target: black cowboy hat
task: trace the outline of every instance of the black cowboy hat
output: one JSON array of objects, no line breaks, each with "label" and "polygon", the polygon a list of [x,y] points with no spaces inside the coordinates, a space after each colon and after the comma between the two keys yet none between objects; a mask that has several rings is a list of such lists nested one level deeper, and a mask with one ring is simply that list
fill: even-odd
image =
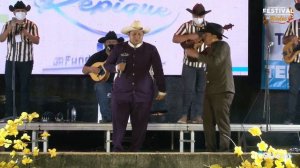
[{"label": "black cowboy hat", "polygon": [[10,11],[12,12],[17,9],[26,9],[24,10],[29,11],[31,8],[31,6],[29,5],[26,6],[22,1],[17,1],[15,5],[14,6],[10,5],[9,8]]},{"label": "black cowboy hat", "polygon": [[198,4],[198,2],[193,8],[192,10],[188,8],[186,10],[192,14],[198,16],[202,16],[212,11],[210,10],[206,11],[203,5],[202,4]]},{"label": "black cowboy hat", "polygon": [[124,40],[124,38],[122,37],[118,38],[115,32],[114,31],[110,31],[105,35],[106,36],[101,38],[97,41],[100,43],[104,43],[108,40],[117,40],[119,42],[123,42]]},{"label": "black cowboy hat", "polygon": [[215,35],[220,39],[222,39],[222,37],[228,38],[227,37],[223,35],[224,30],[222,26],[216,23],[207,23],[204,29],[200,30],[199,32],[203,33],[208,32]]}]

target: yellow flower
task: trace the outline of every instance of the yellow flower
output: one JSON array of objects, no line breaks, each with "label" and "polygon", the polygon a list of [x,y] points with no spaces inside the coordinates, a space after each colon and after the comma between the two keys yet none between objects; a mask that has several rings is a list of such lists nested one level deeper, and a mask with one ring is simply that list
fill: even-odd
[{"label": "yellow flower", "polygon": [[29,137],[27,133],[24,133],[21,138],[23,140],[31,141],[30,140],[30,135]]},{"label": "yellow flower", "polygon": [[34,147],[33,154],[33,156],[38,156],[39,154],[39,149],[36,147]]},{"label": "yellow flower", "polygon": [[264,167],[268,168],[272,168],[274,164],[273,165],[273,161],[275,160],[268,158],[266,159],[265,160]]},{"label": "yellow flower", "polygon": [[234,154],[238,154],[236,155],[241,156],[243,153],[242,148],[240,146],[236,146],[234,149]]},{"label": "yellow flower", "polygon": [[210,168],[223,168],[218,164],[213,164],[215,165],[211,165]]},{"label": "yellow flower", "polygon": [[19,125],[23,125],[24,121],[23,123],[23,120],[19,119],[15,119],[14,122],[14,124]]},{"label": "yellow flower", "polygon": [[27,119],[28,115],[28,113],[24,112],[22,112],[20,118],[22,120]]},{"label": "yellow flower", "polygon": [[33,112],[33,113],[29,115],[33,118],[39,118],[39,114],[37,112]]},{"label": "yellow flower", "polygon": [[1,128],[0,131],[0,137],[5,138],[6,138],[7,134],[8,134],[6,130],[3,128]]},{"label": "yellow flower", "polygon": [[25,143],[20,140],[14,140],[14,144],[13,148],[19,150],[23,150],[24,148],[28,146],[29,145]]},{"label": "yellow flower", "polygon": [[293,164],[291,159],[290,158],[286,160],[285,163],[286,167],[289,168],[295,168],[296,166],[297,165]]},{"label": "yellow flower", "polygon": [[248,132],[250,132],[252,136],[260,136],[262,133],[259,127],[253,127],[249,129]]},{"label": "yellow flower", "polygon": [[12,159],[16,154],[15,150],[14,149],[11,153],[10,151],[10,156],[12,156]]},{"label": "yellow flower", "polygon": [[25,156],[23,156],[22,163],[24,165],[26,165],[32,163],[33,160],[29,157]]},{"label": "yellow flower", "polygon": [[251,151],[251,159],[254,159],[258,157],[258,153],[254,151]]},{"label": "yellow flower", "polygon": [[246,160],[241,163],[241,167],[240,165],[239,168],[251,168],[252,167],[251,163],[247,160]]},{"label": "yellow flower", "polygon": [[270,145],[267,152],[270,154],[272,154],[277,150],[271,146]]},{"label": "yellow flower", "polygon": [[30,149],[26,148],[23,150],[23,154],[25,155],[29,155],[30,153]]},{"label": "yellow flower", "polygon": [[5,139],[4,147],[7,148],[9,148],[11,146],[12,142],[11,140],[7,139]]},{"label": "yellow flower", "polygon": [[7,163],[5,161],[1,161],[0,164],[0,168],[5,168]]},{"label": "yellow flower", "polygon": [[48,136],[49,138],[50,134],[46,131],[44,131],[41,135],[42,139],[46,140]]},{"label": "yellow flower", "polygon": [[263,158],[258,157],[254,159],[254,162],[256,166],[261,167],[262,167]]},{"label": "yellow flower", "polygon": [[276,168],[284,168],[284,167],[283,163],[277,160],[275,160],[275,162]]},{"label": "yellow flower", "polygon": [[261,142],[257,144],[257,146],[260,152],[261,151],[266,151],[268,147],[268,143],[267,145],[264,141],[261,141]]},{"label": "yellow flower", "polygon": [[48,151],[50,154],[50,156],[51,158],[56,157],[56,149],[54,148],[52,149],[48,149]]},{"label": "yellow flower", "polygon": [[17,166],[16,167],[17,163],[17,162],[12,160],[8,162],[6,166],[6,167],[11,168],[16,168]]}]

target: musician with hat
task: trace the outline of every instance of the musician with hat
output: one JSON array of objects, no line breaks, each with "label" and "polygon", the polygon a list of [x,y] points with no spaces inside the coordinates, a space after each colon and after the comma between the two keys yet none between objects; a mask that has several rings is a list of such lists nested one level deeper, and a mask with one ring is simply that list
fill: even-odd
[{"label": "musician with hat", "polygon": [[[283,44],[285,45],[284,49],[288,49],[286,50],[291,52],[288,55],[285,50],[283,53],[284,57],[283,58],[288,64],[289,62],[289,87],[288,108],[288,112],[285,116],[287,117],[284,120],[284,124],[293,124],[298,121],[295,119],[299,116],[298,101],[299,103],[300,75],[300,53],[299,55],[300,49],[300,45],[299,41],[300,37],[300,28],[299,30],[300,23],[300,19],[296,19],[289,23],[289,24],[284,34],[283,39]],[[295,0],[295,9],[299,11],[300,11],[300,0]]]},{"label": "musician with hat", "polygon": [[[205,70],[206,64],[203,62],[193,58],[188,55],[184,55],[183,62],[182,74],[183,90],[183,113],[181,117],[177,122],[180,123],[186,123],[189,121],[196,124],[198,123],[202,123],[202,119],[201,116],[203,112],[203,103],[205,84],[206,81],[205,76]],[[174,43],[180,43],[183,48],[196,48],[200,51],[204,50],[205,46],[202,41],[199,37],[197,32],[203,29],[207,23],[204,16],[212,10],[206,10],[202,4],[196,3],[192,9],[186,8],[187,11],[192,14],[192,20],[189,21],[182,24],[174,35],[173,40]]]},{"label": "musician with hat", "polygon": [[124,41],[124,40],[123,36],[118,38],[115,32],[113,31],[109,31],[105,36],[100,38],[97,42],[104,44],[105,49],[102,50],[97,52],[90,57],[85,64],[82,70],[83,74],[90,74],[92,78],[95,82],[94,88],[96,92],[96,97],[98,104],[100,107],[100,111],[102,118],[99,122],[102,123],[107,123],[111,122],[111,95],[112,85],[114,77],[114,73],[110,73],[103,68],[103,65],[108,57],[111,53],[112,50],[115,45]]},{"label": "musician with hat", "polygon": [[[214,23],[208,23],[203,30],[200,30],[200,35],[204,34],[203,35],[203,39],[204,43],[208,46],[202,53],[192,48],[185,49],[185,55],[189,55],[189,56],[199,60],[207,65],[207,82],[205,92],[203,122],[205,141],[206,150],[210,152],[221,151],[229,151],[231,130],[230,132],[230,107],[234,97],[235,89],[232,71],[232,64],[230,51],[230,47],[227,42],[222,40],[223,37],[228,38],[223,35],[224,30],[222,26],[218,24]],[[217,145],[216,130],[216,125],[218,126],[219,132],[219,145]]]},{"label": "musician with hat", "polygon": [[[117,72],[118,74],[113,84],[112,99],[113,138],[113,151],[118,152],[124,151],[122,143],[129,117],[132,125],[132,142],[129,151],[134,152],[139,151],[144,141],[151,110],[153,99],[160,100],[164,99],[166,92],[165,80],[160,56],[156,47],[149,43],[143,41],[144,34],[148,33],[150,29],[142,25],[140,21],[134,21],[131,25],[123,28],[121,32],[129,37],[129,41],[116,45],[111,55],[107,60],[104,66],[109,72]],[[154,85],[156,85],[159,93],[154,93]],[[150,73],[151,66],[154,73],[153,77]]]},{"label": "musician with hat", "polygon": [[38,28],[36,24],[26,18],[28,12],[31,8],[30,4],[26,6],[22,1],[17,1],[14,6],[10,5],[9,9],[15,16],[4,25],[2,31],[0,35],[0,42],[3,42],[7,40],[7,51],[5,69],[5,81],[6,89],[5,87],[6,101],[6,116],[12,116],[15,108],[13,92],[14,88],[13,88],[15,81],[20,82],[15,86],[20,86],[20,106],[17,113],[24,112],[29,112],[29,83],[33,67],[33,44],[39,44],[39,37]]}]

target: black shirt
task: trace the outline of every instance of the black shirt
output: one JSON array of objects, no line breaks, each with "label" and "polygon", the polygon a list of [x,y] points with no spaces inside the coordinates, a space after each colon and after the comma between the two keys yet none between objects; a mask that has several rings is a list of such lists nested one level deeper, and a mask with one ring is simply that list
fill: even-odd
[{"label": "black shirt", "polygon": [[[94,63],[98,62],[102,62],[106,61],[106,60],[108,56],[106,52],[105,51],[105,50],[106,49],[102,50],[94,54],[89,58],[85,64],[85,66],[92,66]],[[110,73],[109,79],[106,82],[112,83],[114,78],[114,73]]]}]

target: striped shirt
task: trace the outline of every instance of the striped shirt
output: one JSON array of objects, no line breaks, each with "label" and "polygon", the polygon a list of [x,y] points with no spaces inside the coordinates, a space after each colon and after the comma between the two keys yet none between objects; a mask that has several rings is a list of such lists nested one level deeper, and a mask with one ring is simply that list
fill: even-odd
[{"label": "striped shirt", "polygon": [[[290,23],[284,35],[284,37],[295,35],[296,36],[299,38],[300,36],[300,20],[294,20],[294,21]],[[300,63],[300,54],[298,54],[298,55],[293,62]]]},{"label": "striped shirt", "polygon": [[[20,34],[20,29],[21,27],[27,29],[27,30],[31,35],[35,36],[39,36],[38,33],[38,29],[35,23],[27,19],[26,19],[24,23],[21,25],[16,25],[13,31],[8,34],[7,41],[7,53],[6,60],[11,61],[16,60],[14,61],[22,62],[33,61],[33,44],[29,39],[24,37],[24,35],[21,35],[21,40],[19,41],[14,38]],[[10,21],[3,26],[2,33],[6,30],[8,25]],[[14,49],[14,45],[12,44],[15,44],[15,51]]]},{"label": "striped shirt", "polygon": [[[202,29],[204,29],[204,25],[208,24],[206,23],[208,22],[204,22],[203,26],[196,26],[192,20],[187,22],[186,22],[182,24],[175,34],[176,35],[180,35],[191,34],[196,33]],[[188,66],[199,68],[206,67],[206,64],[204,62],[196,61],[198,62],[190,61],[189,61],[186,55],[185,55],[183,59],[183,63]],[[203,43],[199,50],[202,51],[205,49],[205,45]]]}]

